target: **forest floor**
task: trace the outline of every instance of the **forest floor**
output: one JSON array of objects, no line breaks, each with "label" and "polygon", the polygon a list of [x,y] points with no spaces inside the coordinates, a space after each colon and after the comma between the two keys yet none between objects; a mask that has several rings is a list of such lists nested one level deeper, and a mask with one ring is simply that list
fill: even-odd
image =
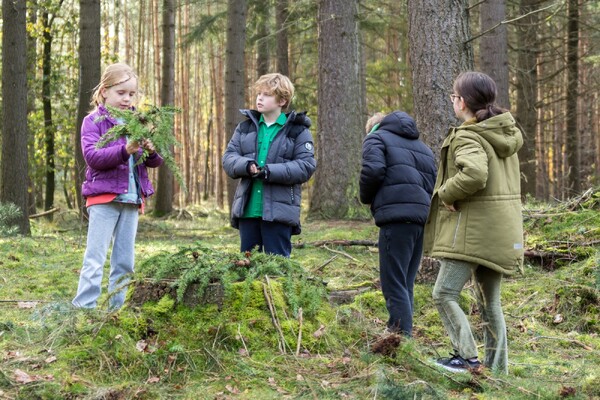
[{"label": "forest floor", "polygon": [[[138,233],[135,284],[126,306],[118,312],[107,312],[105,288],[98,310],[86,311],[72,308],[87,233],[73,211],[55,213],[52,223],[41,218],[32,220],[32,237],[0,238],[0,399],[473,399],[594,399],[600,397],[600,191],[572,202],[551,205],[539,203],[528,204],[524,211],[528,256],[523,274],[503,280],[502,298],[509,339],[509,375],[498,375],[489,370],[458,374],[437,368],[434,359],[447,356],[452,348],[430,297],[435,272],[421,271],[415,290],[414,338],[384,335],[387,314],[378,281],[377,228],[369,221],[305,221],[302,235],[293,237],[294,249],[290,260],[238,252],[238,232],[228,226],[227,215],[217,210],[195,209],[179,215],[187,218],[158,219],[142,215]],[[481,322],[471,286],[466,286],[460,304],[469,313],[479,344],[482,340]],[[203,295],[205,287],[220,287],[212,298]]]}]

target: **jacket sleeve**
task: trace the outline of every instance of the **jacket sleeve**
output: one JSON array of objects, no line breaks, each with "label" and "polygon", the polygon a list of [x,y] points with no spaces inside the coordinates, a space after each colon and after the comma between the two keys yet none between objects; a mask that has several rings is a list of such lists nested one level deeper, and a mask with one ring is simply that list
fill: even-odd
[{"label": "jacket sleeve", "polygon": [[481,143],[475,138],[465,135],[458,134],[455,139],[456,143],[454,146],[454,160],[448,160],[448,163],[454,163],[457,173],[448,179],[439,189],[438,194],[441,200],[446,204],[452,204],[456,201],[461,200],[469,196],[482,189],[486,186],[488,175],[488,157]]},{"label": "jacket sleeve", "polygon": [[316,169],[317,164],[314,155],[314,148],[312,136],[308,128],[305,128],[298,136],[295,141],[293,155],[291,161],[280,163],[270,163],[266,165],[269,171],[269,175],[268,182],[270,183],[291,185],[296,184],[300,184],[308,181]]},{"label": "jacket sleeve", "polygon": [[154,152],[153,154],[148,156],[145,160],[144,163],[147,167],[151,168],[155,168],[158,167],[163,164],[163,159],[158,152]]},{"label": "jacket sleeve", "polygon": [[241,143],[242,137],[240,126],[242,124],[238,124],[232,137],[228,144],[222,159],[222,164],[225,172],[231,179],[236,179],[244,177],[250,177],[247,168],[248,163],[256,160],[251,159],[242,155],[242,147]]},{"label": "jacket sleeve", "polygon": [[360,201],[364,204],[371,204],[380,188],[385,176],[386,171],[385,152],[385,146],[380,136],[373,134],[369,134],[363,143],[362,156],[362,165],[359,183]]},{"label": "jacket sleeve", "polygon": [[96,145],[103,133],[100,127],[90,115],[84,119],[81,130],[81,140],[82,152],[85,160],[89,167],[96,170],[103,170],[112,169],[128,161],[129,155],[125,148],[125,144],[111,143],[104,147],[97,149]]}]

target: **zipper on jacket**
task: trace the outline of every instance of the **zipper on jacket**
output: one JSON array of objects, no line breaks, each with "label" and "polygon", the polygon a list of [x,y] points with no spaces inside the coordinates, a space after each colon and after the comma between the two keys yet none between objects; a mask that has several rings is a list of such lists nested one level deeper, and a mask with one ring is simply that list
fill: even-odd
[{"label": "zipper on jacket", "polygon": [[291,199],[292,205],[294,201],[294,193],[293,186],[290,186]]},{"label": "zipper on jacket", "polygon": [[460,222],[462,213],[460,212],[459,211],[457,223],[455,230],[453,239],[452,248],[456,247],[455,246],[457,236],[459,227],[460,226]]}]

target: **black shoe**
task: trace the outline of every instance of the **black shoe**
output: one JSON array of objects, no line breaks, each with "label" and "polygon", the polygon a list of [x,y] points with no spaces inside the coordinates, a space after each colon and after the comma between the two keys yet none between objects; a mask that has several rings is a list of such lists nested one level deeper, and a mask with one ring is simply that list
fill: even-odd
[{"label": "black shoe", "polygon": [[440,366],[450,371],[455,372],[468,372],[472,370],[478,370],[483,366],[478,360],[474,361],[470,361],[461,357],[457,354],[451,354],[451,357],[438,359],[436,363]]}]

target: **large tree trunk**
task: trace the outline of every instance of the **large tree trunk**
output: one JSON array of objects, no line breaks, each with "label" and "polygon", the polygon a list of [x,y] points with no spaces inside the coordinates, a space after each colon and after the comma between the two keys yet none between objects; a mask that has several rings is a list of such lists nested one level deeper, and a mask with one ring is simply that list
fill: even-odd
[{"label": "large tree trunk", "polygon": [[[228,0],[227,25],[225,83],[225,128],[228,142],[231,138],[236,126],[242,118],[239,109],[244,108],[245,96],[245,65],[244,54],[246,35],[246,26],[247,0]],[[228,177],[228,205],[231,207],[236,186],[236,181]]]},{"label": "large tree trunk", "polygon": [[481,2],[480,17],[480,29],[484,34],[480,40],[480,51],[479,55],[481,71],[489,75],[496,82],[497,88],[497,104],[508,109],[510,108],[509,93],[508,49],[507,25],[500,23],[505,20],[506,14],[506,9],[505,0],[494,0]]},{"label": "large tree trunk", "polygon": [[540,0],[521,0],[518,14],[526,16],[517,22],[518,54],[518,65],[516,69],[517,85],[516,108],[515,116],[523,132],[524,144],[519,153],[519,157],[522,177],[521,182],[521,194],[536,196],[537,181],[536,176],[536,157],[537,103],[537,93],[538,87],[537,78],[537,53],[538,45],[536,32],[538,20],[538,13],[531,13],[539,7]]},{"label": "large tree trunk", "polygon": [[77,201],[77,205],[81,215],[85,215],[85,209],[81,194],[81,186],[85,178],[85,170],[86,166],[81,147],[81,130],[82,122],[84,118],[90,110],[90,102],[95,86],[100,82],[101,76],[100,59],[101,39],[100,32],[101,20],[100,22],[101,9],[99,0],[80,0],[80,18],[79,27],[80,31],[79,44],[79,71],[80,75],[78,97],[78,107],[74,145],[75,153],[75,170]]},{"label": "large tree trunk", "polygon": [[2,30],[2,115],[3,122],[2,129],[2,154],[0,170],[0,203],[14,203],[22,212],[21,216],[12,221],[8,221],[8,225],[18,225],[19,232],[24,235],[29,235],[30,231],[27,189],[28,181],[27,124],[27,89],[26,0],[2,0],[2,15],[3,19]]},{"label": "large tree trunk", "polygon": [[276,22],[277,36],[276,34],[277,42],[277,71],[284,75],[289,76],[288,53],[288,31],[287,27],[288,23],[288,0],[276,0]]},{"label": "large tree trunk", "polygon": [[363,103],[361,96],[358,26],[358,0],[319,0],[318,5],[318,53],[319,57],[317,157],[319,167],[316,172],[309,213],[312,217],[325,218],[340,218],[347,217],[353,205],[357,204],[357,185],[360,163],[361,143],[363,132],[361,111]]},{"label": "large tree trunk", "polygon": [[579,9],[578,0],[568,0],[568,18],[567,33],[568,37],[567,46],[567,79],[566,102],[566,129],[567,141],[566,139],[568,172],[567,195],[571,196],[581,192],[580,159],[580,136],[578,126],[578,88],[579,72],[578,67],[579,59],[578,55],[579,35]]},{"label": "large tree trunk", "polygon": [[449,2],[445,0],[408,0],[409,24],[409,49],[413,80],[413,102],[417,125],[425,142],[429,145],[437,156],[449,125],[457,123],[449,96],[452,90],[454,80],[459,72],[473,69],[473,54],[469,39],[470,35],[467,10],[468,0],[460,0]]},{"label": "large tree trunk", "polygon": [[[162,83],[160,96],[161,106],[174,105],[175,65],[175,0],[163,0],[163,17],[162,26],[163,40],[162,47],[163,50]],[[159,168],[157,189],[156,196],[156,203],[154,213],[160,216],[170,213],[173,209],[174,181],[174,177],[173,172],[164,165]]]}]

